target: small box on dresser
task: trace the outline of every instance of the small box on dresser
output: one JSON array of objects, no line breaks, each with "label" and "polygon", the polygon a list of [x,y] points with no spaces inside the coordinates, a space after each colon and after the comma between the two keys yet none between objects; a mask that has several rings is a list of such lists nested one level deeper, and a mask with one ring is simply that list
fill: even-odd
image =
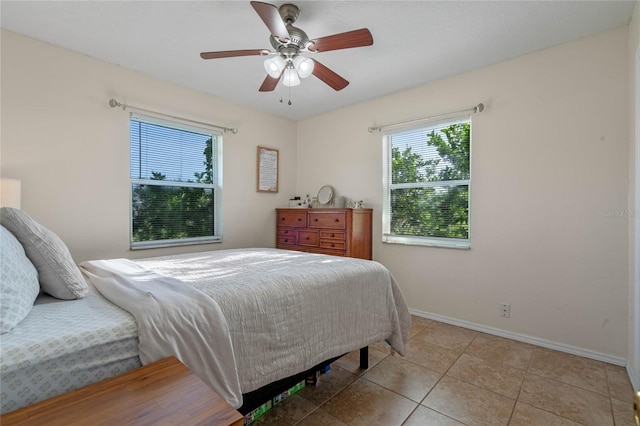
[{"label": "small box on dresser", "polygon": [[367,259],[372,260],[372,209],[357,209],[345,208],[317,209],[283,208],[276,210],[277,223],[276,228],[276,248]]}]

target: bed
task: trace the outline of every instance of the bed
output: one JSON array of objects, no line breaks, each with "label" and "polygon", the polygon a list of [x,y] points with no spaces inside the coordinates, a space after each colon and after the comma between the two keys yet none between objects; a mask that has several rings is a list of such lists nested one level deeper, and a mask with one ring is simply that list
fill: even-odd
[{"label": "bed", "polygon": [[25,317],[0,337],[0,370],[2,412],[7,412],[171,355],[177,357],[241,412],[249,411],[267,393],[272,392],[342,355],[380,341],[387,341],[392,352],[404,353],[410,318],[404,299],[390,272],[378,262],[266,248],[247,248],[178,255],[135,260],[119,259],[99,260],[82,263],[84,294],[75,300],[59,300],[41,292]]}]

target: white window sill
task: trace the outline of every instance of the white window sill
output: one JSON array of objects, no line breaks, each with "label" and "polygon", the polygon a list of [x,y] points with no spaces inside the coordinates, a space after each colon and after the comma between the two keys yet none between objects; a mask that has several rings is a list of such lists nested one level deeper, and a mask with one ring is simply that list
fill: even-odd
[{"label": "white window sill", "polygon": [[140,250],[157,248],[172,247],[191,245],[219,243],[223,243],[222,237],[204,237],[200,238],[192,238],[169,240],[161,240],[130,243],[130,250]]},{"label": "white window sill", "polygon": [[382,235],[382,242],[385,243],[433,247],[458,249],[469,250],[471,247],[470,239],[437,238],[431,237],[416,237],[410,236],[388,235]]}]

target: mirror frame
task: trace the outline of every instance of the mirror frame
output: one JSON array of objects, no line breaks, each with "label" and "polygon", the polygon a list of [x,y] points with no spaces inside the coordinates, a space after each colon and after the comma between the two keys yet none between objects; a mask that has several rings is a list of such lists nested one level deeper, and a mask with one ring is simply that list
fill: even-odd
[{"label": "mirror frame", "polygon": [[333,197],[333,189],[330,185],[326,185],[322,187],[319,189],[317,196],[318,203],[322,205],[326,205],[330,203],[332,201]]}]

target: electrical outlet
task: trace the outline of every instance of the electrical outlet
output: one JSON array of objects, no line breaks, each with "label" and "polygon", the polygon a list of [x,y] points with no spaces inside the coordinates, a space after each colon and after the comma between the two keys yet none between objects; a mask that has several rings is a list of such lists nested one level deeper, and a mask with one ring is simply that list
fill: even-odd
[{"label": "electrical outlet", "polygon": [[510,317],[510,313],[511,305],[509,304],[504,304],[504,303],[499,306],[501,307],[500,314],[501,317],[509,318]]}]

